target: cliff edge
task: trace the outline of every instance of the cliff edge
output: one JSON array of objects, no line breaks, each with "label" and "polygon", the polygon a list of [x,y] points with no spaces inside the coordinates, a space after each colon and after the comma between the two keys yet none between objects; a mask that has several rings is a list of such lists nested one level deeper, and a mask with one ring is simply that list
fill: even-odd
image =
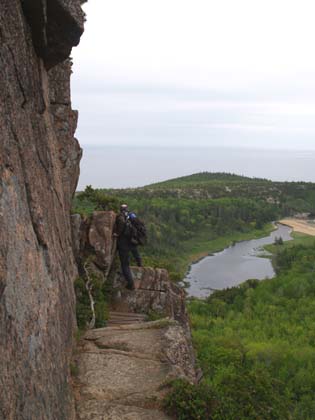
[{"label": "cliff edge", "polygon": [[78,179],[81,150],[74,136],[77,122],[77,113],[71,109],[70,92],[71,63],[68,59],[72,47],[78,44],[83,30],[84,17],[79,0],[2,0],[0,4],[0,123],[1,131],[0,154],[0,322],[0,418],[6,420],[33,419],[70,420],[75,418],[73,400],[69,385],[69,367],[75,327],[75,319],[73,281],[78,274],[71,247],[70,204]]}]

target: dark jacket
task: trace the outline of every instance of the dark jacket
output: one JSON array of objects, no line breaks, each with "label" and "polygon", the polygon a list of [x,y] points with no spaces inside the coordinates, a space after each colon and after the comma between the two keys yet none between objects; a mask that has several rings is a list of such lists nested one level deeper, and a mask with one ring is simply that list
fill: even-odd
[{"label": "dark jacket", "polygon": [[120,212],[116,217],[115,225],[114,229],[114,233],[119,237],[124,233],[126,225],[126,216],[124,213]]},{"label": "dark jacket", "polygon": [[132,247],[132,244],[130,238],[130,233],[126,227],[126,221],[128,213],[125,213],[121,212],[117,215],[115,225],[114,232],[117,236],[117,244],[118,248],[128,250]]}]

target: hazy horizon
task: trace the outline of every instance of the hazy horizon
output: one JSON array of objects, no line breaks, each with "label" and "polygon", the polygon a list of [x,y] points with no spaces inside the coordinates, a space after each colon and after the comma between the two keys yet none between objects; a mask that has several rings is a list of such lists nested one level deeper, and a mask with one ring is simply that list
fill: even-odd
[{"label": "hazy horizon", "polygon": [[[72,107],[79,110],[79,121],[76,135],[85,151],[79,188],[89,183],[99,185],[103,183],[109,186],[134,186],[219,167],[220,171],[230,171],[275,179],[302,179],[315,181],[310,169],[315,160],[311,151],[315,151],[315,56],[311,53],[315,36],[314,14],[315,4],[307,0],[277,1],[242,0],[241,2],[192,0],[184,1],[118,0],[114,2],[88,2],[83,6],[87,14],[86,30],[79,46],[73,50]],[[125,152],[119,153],[117,147],[131,149],[133,164],[129,162]],[[110,151],[107,156],[102,151],[102,158],[93,152],[95,145]],[[117,169],[117,165],[128,169],[130,173],[124,175]],[[166,148],[175,148],[178,153],[167,153]],[[234,152],[217,152],[221,147]],[[209,156],[214,149],[216,158]],[[242,150],[248,157],[249,163],[242,154]],[[190,159],[187,149],[192,150]],[[289,151],[295,151],[297,158]],[[256,150],[256,154],[247,150]],[[151,147],[152,157],[148,152]]]},{"label": "hazy horizon", "polygon": [[214,147],[210,148],[190,148],[162,147],[158,148],[150,146],[146,147],[118,146],[86,146],[84,149],[78,190],[84,189],[87,185],[91,185],[95,188],[119,188],[138,187],[157,182],[201,172],[227,172],[252,177],[265,178],[275,181],[296,181],[315,182],[315,151],[299,151],[235,148]]}]

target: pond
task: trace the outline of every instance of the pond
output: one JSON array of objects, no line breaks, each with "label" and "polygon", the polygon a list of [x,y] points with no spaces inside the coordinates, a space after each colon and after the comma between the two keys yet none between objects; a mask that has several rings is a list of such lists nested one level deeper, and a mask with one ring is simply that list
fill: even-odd
[{"label": "pond", "polygon": [[235,286],[251,278],[259,279],[272,278],[275,274],[270,259],[260,257],[264,253],[263,246],[274,243],[275,239],[280,237],[285,241],[292,240],[291,233],[293,229],[277,223],[277,227],[269,236],[262,238],[239,242],[232,245],[222,251],[207,257],[192,265],[189,272],[184,280],[191,285],[187,289],[188,295],[201,298],[207,297],[215,290],[219,290]]}]

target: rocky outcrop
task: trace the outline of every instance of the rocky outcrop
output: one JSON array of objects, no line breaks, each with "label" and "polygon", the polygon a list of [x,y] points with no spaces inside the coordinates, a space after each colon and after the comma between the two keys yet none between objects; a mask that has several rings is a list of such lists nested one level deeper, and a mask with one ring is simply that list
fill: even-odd
[{"label": "rocky outcrop", "polygon": [[74,137],[78,119],[78,112],[71,109],[70,86],[71,62],[68,58],[66,61],[56,66],[48,72],[49,82],[49,92],[50,110],[54,131],[58,141],[58,154],[61,170],[62,183],[67,211],[70,211],[73,193],[76,189],[79,176],[79,163],[82,156],[82,151],[78,142]]},{"label": "rocky outcrop", "polygon": [[157,315],[162,316],[169,317],[176,320],[186,327],[188,324],[188,317],[185,302],[185,291],[174,283],[170,281],[167,270],[163,269],[156,269],[148,267],[132,267],[132,272],[135,283],[135,290],[131,292],[124,287],[126,282],[121,274],[117,274],[112,285],[114,290],[112,301],[112,306],[113,310],[140,313],[148,313],[152,312]]},{"label": "rocky outcrop", "polygon": [[104,419],[120,420],[124,419],[137,420],[165,420],[170,419],[162,410],[162,400],[168,390],[168,381],[180,377],[194,383],[196,379],[193,354],[191,350],[191,342],[187,339],[184,329],[178,322],[167,319],[157,321],[98,329],[89,331],[81,341],[75,361],[77,372],[75,380],[78,420],[99,420]]},{"label": "rocky outcrop", "polygon": [[81,36],[83,32],[84,15],[78,0],[22,0],[22,7],[30,27],[33,40],[33,44],[38,56],[42,58],[47,69],[51,68],[69,57],[72,47],[78,45]]},{"label": "rocky outcrop", "polygon": [[107,212],[103,212],[94,212],[91,219],[88,234],[88,242],[89,246],[93,251],[94,258],[93,259],[94,264],[103,271],[105,277],[107,277],[111,268],[116,250],[116,241],[113,236],[113,232],[116,218],[116,214],[111,211]]},{"label": "rocky outcrop", "polygon": [[69,385],[69,367],[75,327],[75,303],[73,284],[77,271],[73,255],[69,214],[71,199],[77,182],[81,152],[77,142],[73,137],[76,126],[77,115],[71,108],[69,79],[72,65],[69,61],[63,62],[68,56],[72,46],[77,44],[83,29],[83,17],[79,0],[2,0],[0,4],[0,123],[1,131],[0,154],[0,231],[1,239],[0,264],[0,418],[8,420],[31,419],[71,420],[75,417],[72,397]]},{"label": "rocky outcrop", "polygon": [[88,218],[84,218],[77,214],[72,215],[71,218],[73,245],[73,250],[79,266],[83,264],[88,258],[90,268],[103,276],[104,281],[106,280],[111,269],[116,252],[116,240],[113,235],[114,227],[116,218],[116,214],[112,211],[96,211]]}]

